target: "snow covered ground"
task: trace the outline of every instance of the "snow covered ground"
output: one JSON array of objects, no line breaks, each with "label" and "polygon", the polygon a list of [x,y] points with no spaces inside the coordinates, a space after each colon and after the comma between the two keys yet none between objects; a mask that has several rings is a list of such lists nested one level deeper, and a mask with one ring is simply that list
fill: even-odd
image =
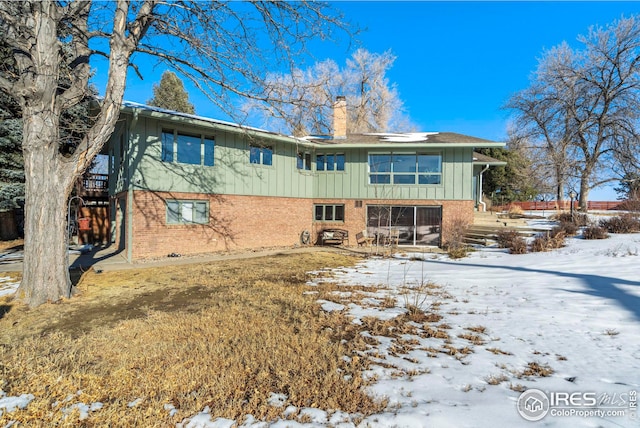
[{"label": "snow covered ground", "polygon": [[[521,393],[512,389],[534,388],[561,399],[567,394],[575,393],[567,409],[552,408],[539,424],[546,426],[640,426],[640,416],[630,405],[640,387],[640,235],[618,235],[602,241],[587,241],[577,238],[568,239],[566,247],[553,252],[522,255],[511,255],[500,249],[484,249],[459,260],[449,260],[446,256],[426,257],[424,261],[410,259],[418,254],[392,260],[369,260],[338,277],[342,283],[377,285],[389,281],[391,288],[377,293],[394,295],[402,283],[416,287],[427,280],[440,285],[450,297],[440,299],[439,313],[444,317],[439,321],[453,327],[449,333],[455,347],[470,346],[474,351],[461,358],[439,356],[430,358],[423,350],[412,351],[409,360],[396,358],[394,362],[406,372],[429,372],[415,376],[397,377],[396,370],[380,368],[373,370],[379,379],[372,389],[375,394],[389,397],[396,411],[366,419],[373,426],[449,427],[508,426],[532,425],[519,415],[516,403]],[[595,398],[600,409],[619,411],[624,416],[586,417],[553,417],[551,413],[583,412]],[[522,376],[531,362],[555,371],[548,377]],[[380,309],[349,306],[348,311],[356,317],[385,315]],[[444,343],[442,339],[415,337],[423,348],[439,348]],[[474,332],[484,344],[474,345],[457,336]],[[377,352],[385,355],[384,342]],[[397,297],[398,301],[417,299]]]},{"label": "snow covered ground", "polygon": [[[388,412],[368,417],[357,425],[364,427],[481,427],[490,426],[615,427],[640,427],[640,415],[635,407],[640,384],[640,235],[617,235],[598,242],[569,237],[566,247],[552,252],[514,255],[499,249],[481,249],[460,260],[451,260],[444,255],[402,253],[391,259],[369,259],[350,269],[339,269],[331,280],[349,286],[369,286],[371,291],[362,293],[361,287],[354,287],[354,293],[342,291],[333,299],[320,302],[326,311],[345,311],[359,324],[368,317],[388,320],[403,314],[406,304],[416,304],[438,316],[433,322],[415,323],[415,332],[394,338],[365,332],[376,343],[363,356],[375,361],[368,375],[376,379],[370,388],[371,394],[389,399]],[[267,427],[355,426],[356,417],[339,412],[283,407],[283,419],[270,424],[258,421],[249,415],[242,426]],[[232,427],[233,421],[217,418],[213,409],[206,410],[180,423],[179,427]],[[0,390],[0,411],[28,405],[27,394],[20,399],[4,397]],[[519,396],[528,390],[519,406],[528,405],[528,418],[542,418],[537,422],[528,422],[518,411]],[[307,416],[305,424],[286,420],[286,413],[299,411]],[[274,405],[286,405],[286,397],[274,396]],[[436,331],[444,332],[446,338],[437,336]],[[11,404],[3,409],[3,400]],[[351,299],[358,292],[361,299]]]},{"label": "snow covered ground", "polygon": [[11,277],[5,276],[0,276],[0,297],[7,295],[14,294],[19,285],[19,282],[14,281]]}]

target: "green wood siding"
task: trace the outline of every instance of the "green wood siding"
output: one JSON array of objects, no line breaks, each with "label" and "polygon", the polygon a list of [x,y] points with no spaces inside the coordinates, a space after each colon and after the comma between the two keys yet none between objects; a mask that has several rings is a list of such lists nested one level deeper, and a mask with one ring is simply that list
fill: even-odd
[{"label": "green wood siding", "polygon": [[[379,152],[375,150],[359,149],[345,150],[346,158],[345,172],[335,171],[316,172],[313,198],[377,199],[392,199],[469,200],[473,198],[473,168],[472,164],[473,148],[450,148],[423,152],[442,154],[442,183],[437,185],[375,185],[369,184],[368,157],[369,152]],[[394,150],[394,153],[404,153],[400,150]],[[415,149],[405,153],[416,153]]]},{"label": "green wood siding", "polygon": [[[279,141],[261,141],[251,140],[247,135],[227,132],[192,126],[178,126],[174,123],[164,123],[148,117],[140,117],[137,122],[131,121],[130,128],[131,143],[128,152],[131,167],[134,172],[131,182],[134,187],[154,191],[270,196],[293,197],[311,197],[313,183],[311,174],[307,171],[302,172],[296,168],[296,147]],[[194,165],[175,162],[161,162],[162,147],[160,136],[163,129],[211,137],[215,139],[214,166]],[[273,163],[269,166],[249,163],[249,144],[265,145],[273,148]]]},{"label": "green wood siding", "polygon": [[[442,148],[418,151],[428,153],[438,153],[442,155],[442,179],[439,185],[369,185],[368,162],[368,152],[389,152],[384,150],[338,146],[316,148],[300,147],[290,141],[282,141],[276,136],[258,141],[241,132],[234,132],[200,124],[194,121],[169,121],[143,115],[137,116],[129,114],[122,117],[121,128],[115,132],[109,148],[112,160],[116,165],[115,180],[110,185],[114,194],[133,188],[165,192],[200,193],[329,199],[382,199],[473,200],[473,149],[469,147]],[[214,166],[194,165],[175,162],[163,162],[161,136],[163,129],[215,138]],[[345,171],[316,171],[315,159],[317,153],[345,153]],[[273,162],[270,166],[249,163],[249,144],[265,145],[273,148]],[[312,171],[297,169],[297,150],[311,153]],[[125,144],[124,171],[116,172],[120,161],[118,145],[121,138]],[[416,149],[405,149],[398,147],[393,153],[416,153]]]}]

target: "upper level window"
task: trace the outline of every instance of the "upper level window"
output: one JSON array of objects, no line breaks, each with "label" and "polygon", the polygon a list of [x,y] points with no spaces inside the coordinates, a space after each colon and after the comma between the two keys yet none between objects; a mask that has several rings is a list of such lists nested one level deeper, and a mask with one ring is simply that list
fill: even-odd
[{"label": "upper level window", "polygon": [[250,163],[253,164],[272,165],[273,159],[273,147],[268,146],[256,145],[250,145]]},{"label": "upper level window", "polygon": [[174,162],[197,165],[214,166],[214,150],[215,142],[213,138],[200,135],[186,134],[171,130],[163,130],[161,135],[162,149],[162,162]]},{"label": "upper level window", "polygon": [[441,184],[442,172],[442,159],[440,154],[390,153],[371,153],[369,156],[369,184],[406,184],[410,185]]},{"label": "upper level window", "polygon": [[297,154],[297,168],[300,169],[307,170],[311,170],[311,153],[299,152]]},{"label": "upper level window", "polygon": [[337,153],[335,154],[318,154],[316,157],[316,171],[345,171],[345,155],[342,153]]}]

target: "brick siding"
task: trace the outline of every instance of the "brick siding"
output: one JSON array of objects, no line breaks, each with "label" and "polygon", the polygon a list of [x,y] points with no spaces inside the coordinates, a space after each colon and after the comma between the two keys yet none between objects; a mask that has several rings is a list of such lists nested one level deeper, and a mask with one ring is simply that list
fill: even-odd
[{"label": "brick siding", "polygon": [[[304,199],[248,196],[218,195],[183,193],[171,193],[136,191],[134,195],[133,208],[133,240],[132,257],[136,259],[163,256],[173,253],[184,255],[240,249],[250,249],[279,246],[292,246],[300,243],[300,234],[305,230],[310,230],[312,223],[312,201]],[[166,200],[209,200],[209,222],[205,224],[167,224]]]},{"label": "brick siding", "polygon": [[[303,231],[311,232],[311,242],[315,244],[319,232],[325,228],[348,229],[350,246],[357,246],[355,235],[366,228],[366,205],[443,206],[443,244],[447,241],[451,228],[462,222],[472,223],[474,201],[392,200],[363,200],[359,208],[353,199],[313,199],[203,194],[136,191],[133,198],[133,238],[132,255],[133,259],[160,257],[175,253],[183,255],[244,249],[255,249],[273,247],[289,247],[300,244],[300,236]],[[210,213],[209,224],[167,225],[166,200],[209,200]],[[314,222],[314,204],[345,204],[345,222]]]}]

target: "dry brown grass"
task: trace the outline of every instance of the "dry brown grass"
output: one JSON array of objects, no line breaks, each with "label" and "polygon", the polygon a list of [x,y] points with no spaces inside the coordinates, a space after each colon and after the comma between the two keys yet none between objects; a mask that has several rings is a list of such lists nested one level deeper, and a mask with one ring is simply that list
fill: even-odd
[{"label": "dry brown grass", "polygon": [[[322,312],[316,303],[317,295],[305,294],[309,271],[323,267],[351,266],[355,259],[337,254],[315,253],[300,255],[98,274],[88,271],[79,284],[80,296],[59,304],[30,309],[6,300],[0,303],[6,309],[0,320],[0,384],[7,395],[34,394],[36,398],[24,409],[0,416],[0,427],[13,420],[28,426],[171,426],[209,406],[215,415],[241,421],[247,413],[265,421],[281,417],[284,407],[275,407],[267,403],[272,392],[287,395],[285,406],[310,407],[368,415],[383,410],[385,402],[366,396],[362,373],[367,367],[368,361],[354,356],[366,345],[348,318],[339,314]],[[103,402],[103,408],[92,413],[82,422],[72,415],[65,417],[62,410],[76,403],[90,403]],[[178,412],[173,416],[163,407],[172,404]],[[143,400],[133,408],[127,404],[137,399]]]},{"label": "dry brown grass", "polygon": [[449,335],[445,330],[440,327],[438,328],[434,328],[426,324],[423,327],[423,331],[419,334],[423,338],[433,338],[447,340],[451,337]]},{"label": "dry brown grass", "polygon": [[524,212],[522,208],[520,206],[516,205],[510,205],[509,208],[508,213],[508,217],[512,219],[516,218],[520,218],[524,216]]},{"label": "dry brown grass", "polygon": [[537,362],[530,362],[524,370],[520,373],[518,377],[547,377],[554,373],[554,371],[549,365],[545,364],[541,364]]},{"label": "dry brown grass", "polygon": [[0,242],[0,251],[11,249],[17,250],[22,249],[24,244],[24,240],[22,239],[15,239],[17,240],[1,241]]},{"label": "dry brown grass", "polygon": [[487,329],[485,326],[483,326],[477,325],[479,326],[474,326],[465,328],[465,329],[478,334],[485,334]]},{"label": "dry brown grass", "polygon": [[528,389],[524,386],[520,384],[516,384],[510,383],[509,388],[510,389],[516,392],[523,392],[527,390]]},{"label": "dry brown grass", "polygon": [[458,335],[458,337],[466,340],[470,342],[475,345],[482,345],[486,343],[484,339],[478,335],[476,335],[468,333],[463,333]]},{"label": "dry brown grass", "polygon": [[513,355],[511,352],[505,351],[498,348],[486,348],[486,350],[496,355]]},{"label": "dry brown grass", "polygon": [[484,378],[484,380],[490,385],[494,385],[492,386],[498,385],[509,380],[507,376],[503,374],[498,374],[500,375],[491,375]]}]

